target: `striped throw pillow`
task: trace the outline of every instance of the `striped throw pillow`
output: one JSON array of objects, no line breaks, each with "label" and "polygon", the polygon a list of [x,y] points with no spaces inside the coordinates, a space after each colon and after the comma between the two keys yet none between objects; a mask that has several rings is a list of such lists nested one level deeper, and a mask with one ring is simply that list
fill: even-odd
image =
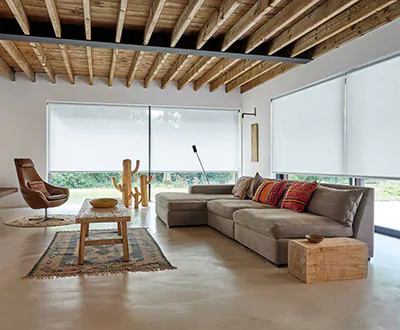
[{"label": "striped throw pillow", "polygon": [[288,181],[278,181],[280,182],[264,180],[264,182],[260,185],[255,194],[253,198],[253,201],[273,206],[277,206],[278,203],[284,191]]},{"label": "striped throw pillow", "polygon": [[46,197],[51,195],[50,194],[48,190],[47,190],[45,185],[43,181],[31,181],[33,182],[28,182],[28,187],[33,190],[38,191],[44,194]]},{"label": "striped throw pillow", "polygon": [[295,181],[297,182],[292,183],[289,189],[283,199],[282,203],[281,208],[289,209],[300,213],[304,211],[309,203],[313,194],[317,188],[318,184],[316,182],[310,183],[305,182],[301,182]]},{"label": "striped throw pillow", "polygon": [[237,197],[241,199],[245,199],[246,195],[247,195],[247,191],[250,186],[252,179],[251,177],[242,177],[239,184],[238,185],[237,189],[235,184],[235,188],[236,188],[235,193],[233,193],[234,198],[235,197]]}]

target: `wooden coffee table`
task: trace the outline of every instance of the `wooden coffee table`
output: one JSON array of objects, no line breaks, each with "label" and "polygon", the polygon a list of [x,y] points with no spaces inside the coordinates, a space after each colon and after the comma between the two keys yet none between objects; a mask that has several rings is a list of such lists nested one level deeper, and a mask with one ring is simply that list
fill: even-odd
[{"label": "wooden coffee table", "polygon": [[[118,200],[118,204],[113,208],[106,209],[94,208],[90,205],[90,199],[85,199],[83,204],[76,219],[76,223],[80,224],[80,237],[78,257],[78,264],[81,265],[84,263],[84,250],[85,246],[92,245],[117,244],[123,244],[123,261],[129,261],[129,253],[127,229],[127,223],[131,218],[131,209],[125,207],[120,199]],[[89,227],[90,223],[106,223],[109,222],[113,222],[117,223],[118,229],[118,233],[111,236],[109,235],[102,239],[94,239],[89,236]]]},{"label": "wooden coffee table", "polygon": [[304,239],[288,241],[288,269],[289,273],[306,283],[340,280],[359,279],[367,278],[368,264],[368,248],[367,244],[352,238],[339,237],[337,238],[326,238],[321,243],[313,244]]}]

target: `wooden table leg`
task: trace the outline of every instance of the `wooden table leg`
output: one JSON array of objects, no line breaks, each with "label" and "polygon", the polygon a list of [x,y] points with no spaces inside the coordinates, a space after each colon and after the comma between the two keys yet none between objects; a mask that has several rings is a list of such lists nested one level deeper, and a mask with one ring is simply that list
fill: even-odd
[{"label": "wooden table leg", "polygon": [[88,227],[87,224],[81,224],[80,233],[80,238],[78,256],[78,264],[81,265],[84,263],[84,250],[85,244],[86,232]]},{"label": "wooden table leg", "polygon": [[87,226],[85,232],[86,233],[85,237],[88,237],[89,235],[89,223],[85,225]]},{"label": "wooden table leg", "polygon": [[125,222],[121,222],[122,230],[123,249],[123,254],[124,258],[122,259],[126,262],[129,261],[129,249],[128,242],[127,227],[127,223]]},{"label": "wooden table leg", "polygon": [[121,222],[117,222],[118,228],[118,235],[121,235]]}]

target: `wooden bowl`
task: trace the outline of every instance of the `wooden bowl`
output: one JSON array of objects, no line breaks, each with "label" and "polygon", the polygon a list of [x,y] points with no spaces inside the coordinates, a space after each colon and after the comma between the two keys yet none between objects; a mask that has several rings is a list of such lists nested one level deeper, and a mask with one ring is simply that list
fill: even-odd
[{"label": "wooden bowl", "polygon": [[90,204],[95,208],[112,208],[116,206],[118,202],[116,199],[110,198],[101,198],[97,199],[94,199],[90,201]]},{"label": "wooden bowl", "polygon": [[324,236],[314,234],[310,234],[305,236],[307,240],[311,243],[317,244],[318,243],[322,242],[324,240]]}]

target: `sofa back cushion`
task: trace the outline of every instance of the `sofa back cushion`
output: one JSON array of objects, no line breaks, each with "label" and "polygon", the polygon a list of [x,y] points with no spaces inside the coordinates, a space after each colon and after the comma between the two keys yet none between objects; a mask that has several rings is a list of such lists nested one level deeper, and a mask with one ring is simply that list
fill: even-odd
[{"label": "sofa back cushion", "polygon": [[285,188],[287,184],[287,181],[277,181],[279,182],[274,181],[264,180],[262,184],[258,188],[253,198],[253,201],[273,206],[277,206],[280,199],[284,192]]},{"label": "sofa back cushion", "polygon": [[292,183],[290,187],[286,193],[282,201],[281,208],[289,209],[299,213],[304,212],[307,206],[310,201],[312,196],[318,185],[316,182],[311,183],[305,182],[301,182],[297,181]]},{"label": "sofa back cushion", "polygon": [[359,189],[336,189],[322,186],[318,186],[307,208],[307,211],[319,215],[328,217],[349,227],[352,226],[354,218],[363,195],[363,190]]},{"label": "sofa back cushion", "polygon": [[252,200],[257,190],[264,180],[261,175],[257,172],[255,176],[252,180],[251,184],[247,192],[247,197]]},{"label": "sofa back cushion", "polygon": [[237,182],[234,187],[232,191],[232,195],[241,199],[243,199],[246,197],[248,188],[249,188],[253,178],[249,177],[241,177]]}]

